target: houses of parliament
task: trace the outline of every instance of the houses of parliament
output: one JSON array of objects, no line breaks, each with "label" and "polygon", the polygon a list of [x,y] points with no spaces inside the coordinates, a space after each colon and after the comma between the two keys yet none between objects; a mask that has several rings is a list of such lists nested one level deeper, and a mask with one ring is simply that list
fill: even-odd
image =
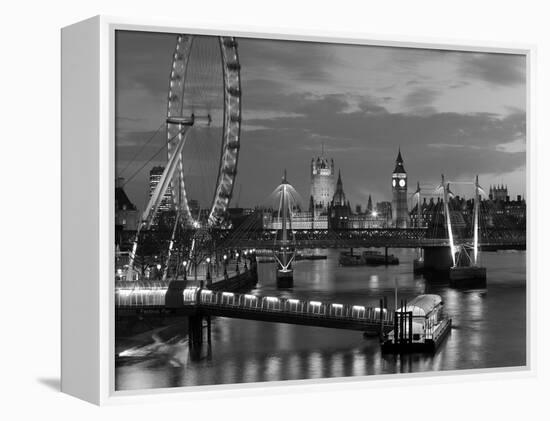
[{"label": "houses of parliament", "polygon": [[[408,179],[401,150],[399,148],[393,171],[388,178],[392,194],[392,201],[382,201],[374,204],[370,194],[364,208],[360,205],[352,206],[346,197],[343,179],[341,171],[336,171],[334,160],[322,154],[312,159],[310,165],[310,192],[308,210],[295,209],[292,218],[292,228],[301,230],[388,228],[402,228],[438,226],[444,222],[442,198],[422,197],[420,213],[415,200],[409,200]],[[499,185],[490,187],[484,206],[489,212],[482,216],[484,226],[510,226],[521,227],[525,225],[526,211],[525,201],[520,195],[514,201],[509,197],[507,186]],[[458,229],[466,227],[470,221],[474,201],[457,196],[450,199],[451,216]],[[264,216],[264,229],[279,229],[281,224],[274,212]]]},{"label": "houses of parliament", "polygon": [[[393,228],[425,227],[441,225],[443,218],[443,204],[441,199],[422,197],[420,213],[416,201],[409,201],[408,192],[408,179],[401,150],[398,149],[393,172],[388,174],[388,186],[392,192],[392,200],[374,203],[370,194],[366,200],[365,207],[358,203],[354,208],[346,197],[341,170],[336,171],[334,159],[325,156],[324,150],[310,161],[310,186],[309,203],[306,209],[294,208],[291,220],[292,229],[299,230]],[[486,226],[506,226],[523,227],[526,223],[526,208],[525,199],[520,196],[512,200],[505,185],[491,185],[485,206],[491,210],[482,222]],[[119,231],[132,231],[136,229],[139,213],[136,207],[131,203],[123,189],[123,180],[118,180],[115,191],[116,203],[116,226]],[[474,201],[454,196],[450,201],[453,222],[458,228],[467,227]],[[275,211],[264,208],[260,213],[261,225],[264,229],[280,229],[281,223]],[[228,208],[227,225],[232,227],[259,209]],[[162,172],[163,167],[155,167],[150,171],[149,188],[150,195]],[[165,199],[166,204],[170,198],[169,191]]]},{"label": "houses of parliament", "polygon": [[[399,150],[391,180],[392,186],[392,202],[383,201],[373,204],[372,195],[368,196],[365,207],[357,204],[354,209],[346,198],[341,171],[337,175],[334,160],[326,156],[323,151],[320,156],[312,158],[310,166],[310,174],[311,180],[310,187],[309,206],[307,212],[297,209],[294,213],[292,219],[292,229],[356,229],[394,227],[407,228],[410,221],[407,204],[407,175],[403,165],[401,151]],[[278,229],[280,221],[274,216],[265,220],[264,227],[268,229]]]}]

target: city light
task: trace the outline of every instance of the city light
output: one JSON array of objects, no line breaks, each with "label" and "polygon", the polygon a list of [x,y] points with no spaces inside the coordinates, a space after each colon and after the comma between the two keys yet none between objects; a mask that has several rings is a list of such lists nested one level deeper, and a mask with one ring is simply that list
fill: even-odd
[{"label": "city light", "polygon": [[[186,77],[196,69],[186,63],[202,57],[190,57],[193,37],[179,35],[169,82],[167,118],[160,121],[168,133],[169,156],[147,160],[156,164],[149,172],[149,201],[143,214],[121,188],[128,183],[117,177],[116,227],[124,230],[115,255],[116,302],[123,312],[141,318],[151,316],[151,327],[165,323],[156,316],[166,306],[168,314],[189,316],[188,346],[199,356],[203,355],[203,328],[207,328],[210,346],[211,316],[223,318],[223,335],[232,345],[223,351],[230,360],[236,352],[251,358],[251,372],[260,371],[260,376],[241,375],[243,381],[263,380],[262,371],[251,350],[256,342],[272,336],[283,345],[273,352],[278,371],[269,379],[304,377],[302,367],[287,371],[277,351],[297,352],[312,344],[318,335],[340,357],[353,352],[352,374],[382,373],[388,360],[370,346],[366,350],[345,350],[337,335],[327,335],[325,331],[303,335],[267,324],[259,329],[242,329],[239,323],[225,320],[235,318],[339,329],[359,329],[364,336],[379,335],[383,353],[415,352],[419,337],[444,339],[436,333],[443,314],[437,310],[423,321],[412,312],[404,314],[407,309],[429,308],[427,303],[443,303],[424,283],[434,266],[456,275],[443,276],[451,290],[444,297],[453,314],[476,311],[476,320],[486,318],[489,326],[497,320],[489,302],[478,295],[469,298],[462,294],[462,279],[477,271],[477,254],[483,244],[490,251],[525,246],[525,202],[519,195],[516,202],[506,186],[491,186],[488,196],[476,181],[448,181],[441,176],[441,186],[432,192],[433,162],[439,157],[425,156],[421,147],[411,153],[425,158],[422,179],[429,183],[422,187],[415,179],[417,190],[410,196],[412,179],[406,173],[400,149],[394,165],[386,150],[399,142],[379,138],[375,158],[383,168],[366,181],[358,152],[351,148],[338,154],[336,165],[322,142],[321,155],[290,158],[303,146],[286,144],[287,154],[268,168],[262,165],[260,153],[243,165],[255,169],[255,175],[240,179],[242,186],[235,185],[241,126],[241,80],[235,40],[229,36],[212,38],[216,61],[221,47],[222,80],[216,80],[223,98],[213,117],[223,117],[221,132],[216,122],[210,135],[221,136],[221,154],[208,154],[219,177],[192,172],[195,179],[183,181],[190,168],[183,164],[183,145],[191,125],[196,130],[197,122],[213,121],[186,99],[186,113],[182,110]],[[269,198],[280,205],[267,204],[263,198],[276,169],[288,166],[301,178],[295,182],[307,194],[305,204],[288,180],[286,167],[281,184]],[[415,301],[398,306],[398,278],[393,288],[383,275],[400,261],[389,250],[402,250],[404,258],[396,273],[404,274],[400,295],[420,294]],[[321,356],[312,373],[334,376],[349,374],[347,369],[334,370],[331,352]],[[190,376],[201,384],[220,378],[231,382],[242,366],[220,373],[208,369],[204,377]],[[395,305],[386,310],[386,298],[373,300],[383,290],[395,291]],[[478,362],[479,352],[500,351],[496,346],[492,349],[459,350],[470,360]],[[139,186],[146,179],[143,173],[127,187],[142,202]],[[504,332],[491,332],[504,338],[518,337],[515,325],[508,324]],[[186,364],[186,352],[169,361],[176,371]],[[464,326],[460,333],[479,346],[481,340]],[[517,265],[512,254],[493,258]],[[452,194],[450,185],[464,184],[466,190]],[[219,342],[220,327],[218,321],[214,322],[215,343]],[[165,372],[159,372],[153,384],[165,382]],[[238,206],[241,188],[246,198],[246,206]],[[166,352],[155,343],[153,350],[163,358]],[[290,297],[296,285],[303,300]],[[203,84],[202,66],[199,62],[198,84]],[[414,359],[410,371],[424,367]],[[185,153],[186,162],[193,163],[193,153]],[[364,361],[373,361],[375,369],[365,368]],[[492,277],[502,276],[498,264]],[[180,288],[167,294],[168,284]],[[136,157],[146,145],[136,145]],[[474,186],[474,198],[470,200],[469,186]],[[357,297],[348,302],[341,294]],[[419,171],[406,164],[412,175]],[[365,301],[365,305],[352,305],[353,301]],[[149,382],[148,371],[140,377]],[[241,329],[234,338],[227,335]],[[338,166],[345,172],[343,182]],[[520,270],[525,263],[521,254]],[[310,300],[313,295],[324,301]],[[345,132],[346,124],[337,127]]]}]

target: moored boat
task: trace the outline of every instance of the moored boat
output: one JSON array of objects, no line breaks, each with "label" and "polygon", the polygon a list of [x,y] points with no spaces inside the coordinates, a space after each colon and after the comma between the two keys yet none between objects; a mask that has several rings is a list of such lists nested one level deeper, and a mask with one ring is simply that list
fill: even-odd
[{"label": "moored boat", "polygon": [[340,253],[339,262],[342,266],[371,265],[395,265],[399,264],[399,260],[396,256],[392,254],[388,255],[382,253],[378,251],[372,251],[368,250],[370,251],[365,251],[360,254],[354,254],[348,251],[343,251]]},{"label": "moored boat", "polygon": [[343,266],[350,266],[363,265],[365,264],[363,260],[361,255],[351,253],[351,252],[346,251],[342,251],[340,254],[339,259],[339,264]]},{"label": "moored boat", "polygon": [[371,250],[362,252],[362,257],[365,262],[365,264],[370,265],[395,265],[399,264],[399,260],[396,256],[392,254],[388,255],[383,254],[378,251],[369,251]]},{"label": "moored boat", "polygon": [[431,294],[424,294],[416,297],[408,303],[402,303],[401,307],[394,312],[394,328],[384,338],[381,345],[383,353],[435,352],[435,351],[451,331],[452,320],[445,315],[443,308],[443,301],[439,295]]}]

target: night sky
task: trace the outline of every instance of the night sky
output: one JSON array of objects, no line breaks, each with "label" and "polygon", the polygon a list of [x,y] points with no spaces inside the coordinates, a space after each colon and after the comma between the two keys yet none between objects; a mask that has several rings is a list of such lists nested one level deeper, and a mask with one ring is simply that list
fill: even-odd
[{"label": "night sky", "polygon": [[[398,148],[402,151],[411,193],[417,181],[426,186],[438,184],[441,172],[450,180],[471,180],[478,173],[483,187],[488,191],[489,184],[504,183],[512,196],[525,193],[526,139],[526,61],[524,56],[386,47],[296,42],[239,38],[242,86],[242,120],[241,147],[233,205],[252,206],[265,203],[266,198],[279,182],[286,167],[289,179],[308,204],[309,196],[311,158],[320,154],[323,144],[325,155],[333,158],[337,169],[341,169],[345,192],[352,205],[361,204],[364,208],[370,193],[374,202],[391,199],[391,176]],[[116,133],[117,175],[130,178],[166,141],[163,129],[144,149],[144,144],[165,121],[169,74],[176,35],[135,32],[118,32],[116,47]],[[141,209],[146,205],[148,172],[152,166],[166,164],[166,153],[161,153],[127,183],[125,188],[131,200]]]}]

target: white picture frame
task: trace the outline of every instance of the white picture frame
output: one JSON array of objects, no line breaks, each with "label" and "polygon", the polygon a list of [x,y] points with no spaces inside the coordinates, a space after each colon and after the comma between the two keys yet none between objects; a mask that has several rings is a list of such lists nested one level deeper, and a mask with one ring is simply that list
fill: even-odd
[{"label": "white picture frame", "polygon": [[[114,281],[112,276],[114,264],[114,137],[114,32],[118,30],[182,33],[307,41],[312,41],[505,53],[525,54],[527,59],[527,196],[534,198],[531,180],[533,160],[531,95],[533,78],[534,45],[502,45],[483,43],[463,43],[447,40],[435,43],[431,40],[380,37],[364,34],[300,31],[282,33],[275,28],[267,28],[260,33],[248,28],[215,25],[187,26],[177,22],[97,16],[62,29],[62,366],[61,391],[98,405],[149,400],[158,400],[265,393],[266,388],[278,387],[277,393],[289,393],[298,390],[313,391],[323,389],[364,386],[375,387],[379,378],[400,383],[405,378],[431,378],[455,375],[513,376],[512,370],[523,376],[534,372],[532,337],[534,281],[532,277],[533,253],[527,252],[527,365],[521,369],[485,369],[422,373],[405,375],[378,376],[277,382],[266,384],[247,384],[187,387],[129,392],[117,392],[114,388]],[[534,205],[528,207],[528,251],[532,249],[531,223]]]}]

